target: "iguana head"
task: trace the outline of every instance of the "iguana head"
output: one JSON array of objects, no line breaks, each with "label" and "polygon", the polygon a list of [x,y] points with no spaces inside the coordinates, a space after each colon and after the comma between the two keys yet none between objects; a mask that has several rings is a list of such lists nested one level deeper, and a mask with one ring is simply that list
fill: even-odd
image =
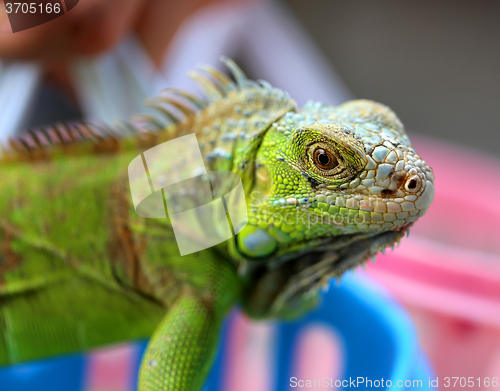
[{"label": "iguana head", "polygon": [[248,208],[248,225],[233,226],[236,237],[228,242],[230,256],[238,267],[246,287],[243,296],[244,307],[250,315],[257,317],[276,316],[294,316],[310,306],[319,287],[327,285],[329,279],[357,266],[400,240],[416,220],[425,214],[434,197],[434,179],[432,171],[413,149],[400,120],[387,106],[366,100],[351,101],[337,107],[316,103],[309,103],[299,110],[287,94],[263,81],[257,82],[249,80],[232,60],[222,59],[232,72],[236,83],[209,66],[201,68],[209,75],[193,74],[205,92],[210,104],[185,124],[185,129],[197,129],[202,152],[209,171],[233,171],[241,178]]},{"label": "iguana head", "polygon": [[288,113],[270,127],[264,137],[256,156],[254,185],[249,202],[249,223],[236,239],[236,248],[248,264],[266,264],[267,271],[257,273],[269,294],[269,285],[277,296],[271,300],[276,312],[288,302],[300,300],[326,283],[331,276],[338,276],[398,242],[413,223],[426,213],[434,197],[434,173],[413,149],[400,120],[389,108],[381,104],[365,100],[355,100],[336,107],[310,102],[301,111]]}]

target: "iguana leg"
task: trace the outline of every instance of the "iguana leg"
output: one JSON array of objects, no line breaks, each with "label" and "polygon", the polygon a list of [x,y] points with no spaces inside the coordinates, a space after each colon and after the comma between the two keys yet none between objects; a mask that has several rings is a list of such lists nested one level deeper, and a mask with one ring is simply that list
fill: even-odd
[{"label": "iguana leg", "polygon": [[[149,263],[152,267],[146,271],[152,279],[162,276],[159,281],[172,281],[168,284],[159,284],[156,296],[165,300],[167,312],[155,330],[150,340],[141,364],[139,379],[139,391],[199,391],[203,386],[205,378],[209,371],[215,355],[220,328],[225,316],[233,305],[241,296],[241,282],[233,265],[217,253],[217,247],[180,257],[168,257],[168,250],[173,247],[164,240],[150,244],[149,249],[151,253],[164,260],[163,263]],[[175,297],[170,297],[177,285],[173,282],[174,278],[183,282]]]},{"label": "iguana leg", "polygon": [[139,391],[196,391],[201,389],[212,362],[217,344],[218,332],[223,319],[223,314],[219,311],[214,311],[210,303],[205,302],[191,293],[186,293],[178,298],[160,324],[151,338],[142,362],[139,381]]}]

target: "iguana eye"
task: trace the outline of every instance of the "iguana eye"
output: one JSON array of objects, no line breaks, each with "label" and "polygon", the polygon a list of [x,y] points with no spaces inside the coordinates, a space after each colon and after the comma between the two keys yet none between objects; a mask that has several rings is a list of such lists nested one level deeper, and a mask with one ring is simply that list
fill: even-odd
[{"label": "iguana eye", "polygon": [[316,148],[313,153],[313,160],[315,165],[319,168],[323,170],[330,170],[338,166],[339,163],[335,156],[330,152],[322,148]]},{"label": "iguana eye", "polygon": [[284,147],[282,151],[286,156],[285,160],[314,186],[314,183],[339,186],[352,180],[355,175],[361,172],[367,163],[366,154],[362,143],[350,133],[337,130],[338,124],[325,124],[321,123],[309,128],[299,129],[292,136],[288,145]]}]

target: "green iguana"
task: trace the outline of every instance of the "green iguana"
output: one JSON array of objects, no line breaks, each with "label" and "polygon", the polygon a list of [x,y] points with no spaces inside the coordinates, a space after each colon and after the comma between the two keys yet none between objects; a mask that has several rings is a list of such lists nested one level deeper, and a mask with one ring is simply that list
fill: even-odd
[{"label": "green iguana", "polygon": [[[0,366],[48,356],[80,351],[125,340],[151,337],[140,368],[139,390],[199,391],[210,368],[223,318],[237,302],[253,318],[294,318],[315,305],[319,290],[332,277],[337,277],[398,242],[414,222],[428,210],[434,195],[433,172],[413,149],[398,117],[386,106],[367,100],[354,100],[337,107],[309,102],[300,110],[287,94],[263,81],[249,81],[233,61],[224,58],[236,81],[208,66],[193,75],[205,91],[208,102],[186,92],[170,89],[151,102],[164,117],[149,116],[142,125],[122,124],[119,131],[87,124],[59,125],[14,139],[1,150],[0,174]],[[169,218],[142,218],[133,208],[127,174],[128,164],[138,155],[163,142],[195,132],[207,168],[211,171],[230,171],[240,176],[248,205],[248,224],[233,238],[199,252],[181,256]],[[176,123],[166,126],[162,118],[167,118]]]}]

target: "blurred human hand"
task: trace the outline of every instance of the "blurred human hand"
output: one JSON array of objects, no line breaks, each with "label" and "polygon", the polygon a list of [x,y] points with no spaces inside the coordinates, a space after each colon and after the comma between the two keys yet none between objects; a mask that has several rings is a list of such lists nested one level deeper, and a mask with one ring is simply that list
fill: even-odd
[{"label": "blurred human hand", "polygon": [[256,0],[90,0],[80,0],[76,6],[65,15],[49,22],[17,33],[12,32],[4,4],[0,1],[0,59],[13,60],[33,60],[59,66],[79,56],[89,56],[97,54],[111,47],[130,31],[135,30],[154,62],[159,66],[166,49],[177,29],[189,14],[206,5],[219,2],[248,3]]},{"label": "blurred human hand", "polygon": [[81,0],[76,7],[65,15],[47,23],[16,33],[12,33],[3,2],[0,11],[0,58],[11,60],[24,60],[63,61],[82,55],[91,55],[101,52],[114,44],[125,34],[141,15],[142,11],[148,0]]},{"label": "blurred human hand", "polygon": [[244,3],[259,2],[264,0],[97,0],[81,0],[70,12],[47,23],[13,34],[3,2],[0,0],[0,60],[36,61],[43,66],[44,74],[50,82],[63,90],[69,95],[73,95],[72,84],[69,74],[69,68],[73,60],[79,57],[96,55],[115,45],[123,36],[134,31],[142,42],[152,61],[157,67],[161,68],[166,50],[178,28],[189,15],[200,8],[213,3]]}]

